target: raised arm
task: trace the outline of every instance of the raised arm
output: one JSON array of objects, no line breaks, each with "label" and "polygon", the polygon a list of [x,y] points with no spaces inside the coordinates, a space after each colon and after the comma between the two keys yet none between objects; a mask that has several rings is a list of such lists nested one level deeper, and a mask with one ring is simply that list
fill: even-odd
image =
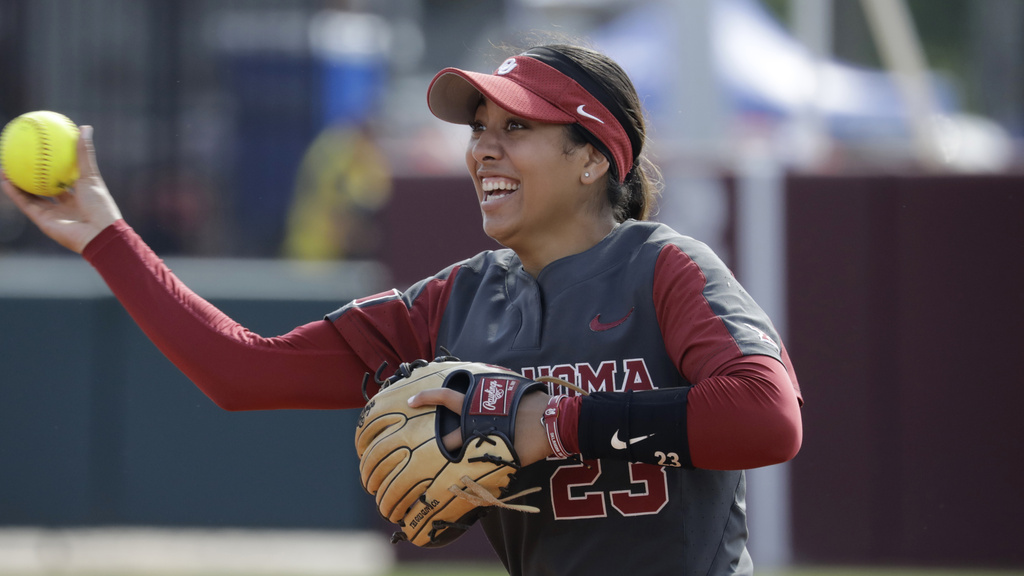
[{"label": "raised arm", "polygon": [[82,254],[97,270],[130,315],[163,354],[217,404],[228,410],[291,408],[342,408],[363,406],[360,383],[366,368],[329,321],[319,320],[303,325],[283,336],[266,338],[249,331],[186,287],[126,223],[97,170],[89,127],[83,127],[78,150],[81,177],[73,190],[51,199],[33,196],[18,189],[4,176],[2,190],[46,235],[72,251]]}]

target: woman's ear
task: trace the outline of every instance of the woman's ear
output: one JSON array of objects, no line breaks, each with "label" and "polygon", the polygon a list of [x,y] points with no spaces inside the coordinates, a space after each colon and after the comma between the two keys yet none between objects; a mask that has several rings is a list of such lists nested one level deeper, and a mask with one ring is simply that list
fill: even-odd
[{"label": "woman's ear", "polygon": [[607,173],[610,167],[608,159],[591,144],[586,145],[587,156],[580,176],[582,184],[591,184],[603,178]]}]

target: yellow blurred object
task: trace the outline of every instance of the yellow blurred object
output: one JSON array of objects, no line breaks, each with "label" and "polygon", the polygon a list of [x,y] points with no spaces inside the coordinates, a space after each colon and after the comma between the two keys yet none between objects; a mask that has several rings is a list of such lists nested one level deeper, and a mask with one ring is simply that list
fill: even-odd
[{"label": "yellow blurred object", "polygon": [[286,229],[283,250],[284,257],[312,260],[373,257],[381,233],[372,218],[390,198],[392,181],[390,169],[383,154],[366,131],[357,127],[329,127],[316,138],[307,151],[300,167]]}]

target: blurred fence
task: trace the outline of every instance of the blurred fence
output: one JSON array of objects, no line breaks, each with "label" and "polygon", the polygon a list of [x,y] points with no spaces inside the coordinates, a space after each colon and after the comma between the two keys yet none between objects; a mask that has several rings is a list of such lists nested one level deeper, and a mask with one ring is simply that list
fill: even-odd
[{"label": "blurred fence", "polygon": [[[123,212],[161,254],[278,256],[296,184],[296,172],[310,144],[322,130],[333,124],[357,124],[367,119],[386,74],[386,66],[366,53],[359,60],[320,52],[311,37],[333,3],[316,0],[207,0],[155,1],[97,0],[70,3],[61,0],[2,0],[0,10],[0,125],[27,111],[41,109],[59,110],[77,123],[94,125],[99,165]],[[37,236],[8,227],[0,232],[0,248],[45,250],[49,245]],[[359,37],[377,38],[371,30]]]}]

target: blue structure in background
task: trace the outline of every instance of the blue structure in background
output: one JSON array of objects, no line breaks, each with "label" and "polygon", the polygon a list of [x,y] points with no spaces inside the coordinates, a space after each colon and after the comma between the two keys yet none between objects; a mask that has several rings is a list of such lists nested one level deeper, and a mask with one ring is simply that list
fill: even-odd
[{"label": "blue structure in background", "polygon": [[356,125],[364,123],[375,111],[375,106],[383,95],[383,89],[387,81],[387,61],[382,56],[361,58],[349,57],[319,60],[318,65],[322,82],[321,91],[321,128],[335,124],[348,125]]},{"label": "blue structure in background", "polygon": [[[370,117],[381,98],[388,77],[387,22],[373,15],[327,11],[278,28],[292,33],[265,43],[226,42],[223,63],[228,91],[234,98],[237,148],[230,182],[232,211],[236,220],[239,243],[235,251],[245,256],[277,256],[279,252],[298,167],[308,146],[324,128],[334,125],[361,124]],[[228,14],[223,27],[241,38],[254,20],[250,15],[234,19]]]}]

